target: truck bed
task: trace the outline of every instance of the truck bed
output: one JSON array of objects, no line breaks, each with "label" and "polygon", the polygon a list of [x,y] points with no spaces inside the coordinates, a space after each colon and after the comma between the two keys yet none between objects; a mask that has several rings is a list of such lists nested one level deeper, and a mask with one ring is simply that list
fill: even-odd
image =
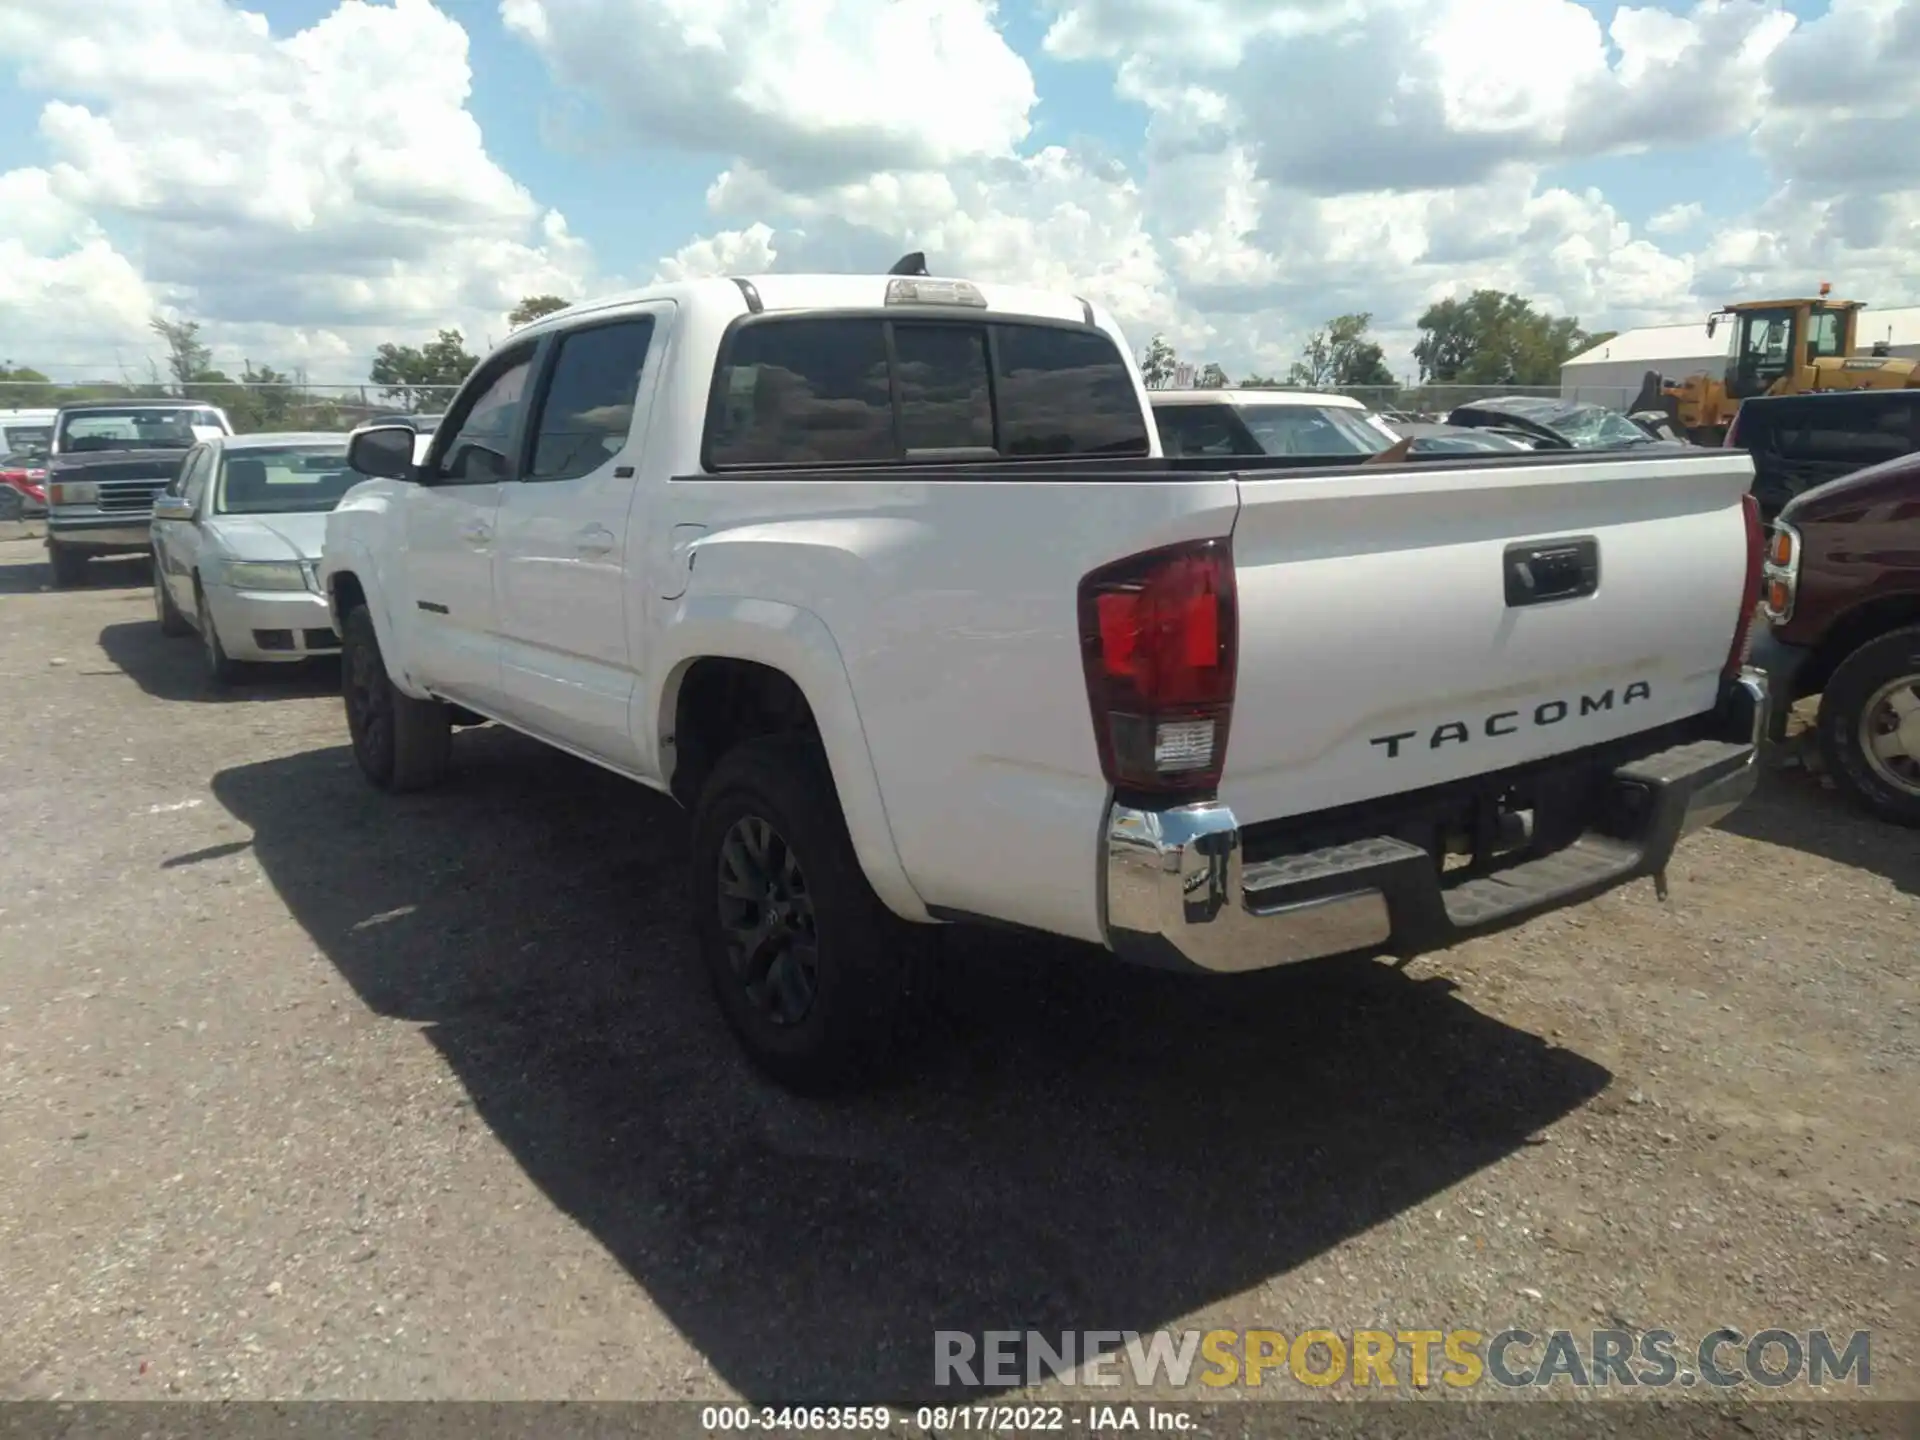
[{"label": "truck bed", "polygon": [[[683,596],[650,603],[666,628],[770,601],[816,615],[844,667],[898,858],[931,911],[991,916],[1098,941],[1102,821],[1113,798],[1096,750],[1075,605],[1080,578],[1103,565],[1159,546],[1230,537],[1240,612],[1237,687],[1219,797],[1252,825],[1427,788],[1634,735],[1713,709],[1744,598],[1746,455],[1708,450],[1654,457],[1533,453],[1392,465],[1305,464],[1280,467],[1153,459],[1040,461],[749,471],[675,478],[649,528],[663,537],[683,523],[704,531],[686,553],[699,561]],[[1573,540],[1598,553],[1592,594],[1509,605],[1511,560]]]}]

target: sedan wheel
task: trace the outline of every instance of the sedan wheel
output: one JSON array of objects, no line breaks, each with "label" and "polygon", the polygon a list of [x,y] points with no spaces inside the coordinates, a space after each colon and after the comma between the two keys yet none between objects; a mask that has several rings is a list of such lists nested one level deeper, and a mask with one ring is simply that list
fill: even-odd
[{"label": "sedan wheel", "polygon": [[156,552],[151,563],[155,614],[162,634],[171,637],[178,637],[187,633],[192,628],[173,600],[166,578],[161,559]]},{"label": "sedan wheel", "polygon": [[203,590],[196,590],[197,608],[196,623],[201,639],[206,673],[213,683],[224,686],[235,682],[241,677],[242,667],[228,656],[219,638],[216,622]]}]

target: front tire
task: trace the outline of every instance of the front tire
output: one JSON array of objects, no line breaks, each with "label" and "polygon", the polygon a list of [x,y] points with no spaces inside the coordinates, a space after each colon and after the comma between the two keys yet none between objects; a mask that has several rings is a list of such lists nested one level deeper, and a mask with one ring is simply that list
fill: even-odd
[{"label": "front tire", "polygon": [[1853,802],[1887,822],[1920,828],[1920,625],[1885,634],[1861,646],[1838,665],[1823,689],[1817,723],[1818,744],[1828,773]]},{"label": "front tire", "polygon": [[53,589],[70,589],[84,585],[87,574],[87,557],[85,553],[50,540],[47,544],[48,563],[51,571]]},{"label": "front tire", "polygon": [[692,900],[702,956],[723,1014],[751,1061],[779,1084],[804,1095],[831,1092],[879,1077],[901,1059],[909,1023],[927,992],[933,928],[900,921],[871,890],[854,851],[826,762],[815,741],[771,736],[745,743],[723,756],[701,794],[692,824]]},{"label": "front tire", "polygon": [[344,704],[355,758],[365,776],[378,787],[393,793],[423,789],[436,785],[445,775],[451,760],[452,715],[442,702],[412,698],[394,686],[386,668],[371,616],[365,605],[350,610],[343,624],[341,666]]},{"label": "front tire", "polygon": [[196,625],[201,639],[204,668],[210,682],[216,686],[223,687],[236,683],[243,677],[243,667],[229,657],[218,635],[217,625],[203,588],[195,585]]},{"label": "front tire", "polygon": [[189,633],[192,627],[174,602],[167,584],[162,561],[156,552],[152,560],[153,594],[156,617],[161,633],[166,636],[177,638]]}]

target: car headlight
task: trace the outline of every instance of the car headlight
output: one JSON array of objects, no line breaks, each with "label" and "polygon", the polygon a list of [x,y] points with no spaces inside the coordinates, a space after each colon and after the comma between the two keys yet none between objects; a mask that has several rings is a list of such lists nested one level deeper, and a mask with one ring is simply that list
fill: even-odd
[{"label": "car headlight", "polygon": [[53,483],[49,488],[49,500],[52,505],[71,505],[96,504],[98,499],[98,487],[96,482],[82,481],[63,481]]},{"label": "car headlight", "polygon": [[303,590],[308,589],[304,567],[299,562],[281,561],[252,562],[230,561],[224,567],[225,580],[235,589],[272,591]]}]

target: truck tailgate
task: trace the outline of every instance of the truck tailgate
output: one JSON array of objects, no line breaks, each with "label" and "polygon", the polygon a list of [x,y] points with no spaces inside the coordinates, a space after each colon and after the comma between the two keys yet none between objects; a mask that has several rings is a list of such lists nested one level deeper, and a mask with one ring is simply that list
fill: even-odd
[{"label": "truck tailgate", "polygon": [[[1751,460],[1742,452],[1707,450],[1668,458],[1595,458],[1242,477],[1233,542],[1240,617],[1238,680],[1220,798],[1245,822],[1284,817],[1439,784],[1595,745],[1712,709],[1746,594],[1745,494],[1752,479]],[[1539,599],[1566,587],[1568,598]]]}]

